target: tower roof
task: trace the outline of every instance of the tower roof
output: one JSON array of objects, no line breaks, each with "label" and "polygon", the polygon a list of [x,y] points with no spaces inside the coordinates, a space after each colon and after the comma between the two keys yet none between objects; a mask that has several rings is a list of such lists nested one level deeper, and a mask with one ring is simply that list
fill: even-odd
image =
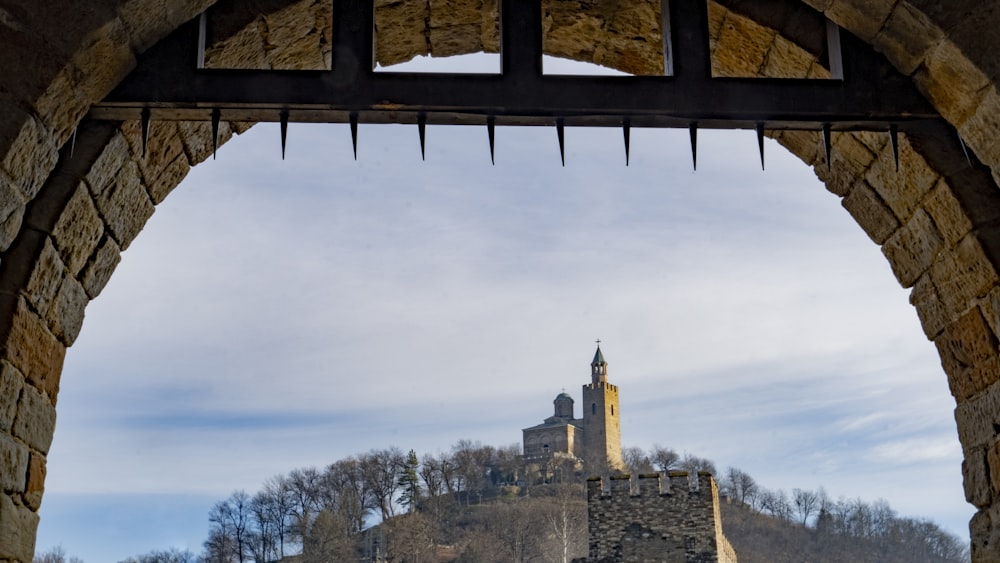
[{"label": "tower roof", "polygon": [[599,344],[596,351],[591,365],[595,366],[600,365],[605,365],[606,363],[605,359],[599,346]]}]

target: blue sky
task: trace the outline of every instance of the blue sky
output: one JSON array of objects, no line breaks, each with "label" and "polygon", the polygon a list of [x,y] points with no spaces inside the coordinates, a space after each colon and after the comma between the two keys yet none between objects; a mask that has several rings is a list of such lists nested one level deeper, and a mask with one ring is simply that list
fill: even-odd
[{"label": "blue sky", "polygon": [[564,388],[578,399],[598,337],[610,366],[609,379],[620,386],[623,444],[649,447],[657,443],[743,469],[768,488],[824,488],[833,497],[885,498],[902,515],[927,516],[963,537],[973,510],[963,500],[954,408],[938,358],[880,252],[803,164],[768,140],[766,171],[761,171],[753,132],[701,132],[698,172],[692,171],[686,131],[633,130],[631,166],[625,167],[620,129],[567,129],[565,167],[560,166],[556,132],[548,128],[497,129],[496,166],[491,166],[485,129],[428,127],[426,161],[421,161],[415,126],[361,126],[358,161],[352,158],[349,130],[343,125],[290,125],[287,158],[281,161],[278,126],[262,124],[220,148],[218,159],[199,165],[163,204],[131,247],[104,293],[89,306],[81,337],[67,355],[37,548],[59,545],[88,562],[110,561],[168,546],[201,550],[210,505],[240,487],[254,492],[268,477],[387,445],[434,454],[465,438],[496,445],[520,442],[520,430],[551,415],[552,399]]}]

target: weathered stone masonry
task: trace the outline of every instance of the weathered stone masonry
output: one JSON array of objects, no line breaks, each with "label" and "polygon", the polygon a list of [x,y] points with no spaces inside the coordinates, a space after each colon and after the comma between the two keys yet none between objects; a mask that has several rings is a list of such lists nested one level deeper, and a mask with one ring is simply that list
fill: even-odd
[{"label": "weathered stone masonry", "polygon": [[[979,509],[970,526],[974,561],[1000,561],[1000,358],[997,354],[1000,311],[1000,142],[1000,56],[1000,3],[990,0],[818,0],[759,2],[720,0],[709,3],[715,70],[721,74],[801,77],[823,74],[801,24],[804,11],[817,11],[870,44],[914,83],[957,130],[979,164],[969,167],[954,134],[902,140],[898,173],[884,134],[835,134],[830,167],[816,133],[783,133],[774,137],[809,165],[884,254],[900,284],[907,288],[924,332],[937,348],[955,401],[966,499]],[[89,2],[0,0],[0,507],[0,561],[31,561],[64,354],[79,333],[86,304],[100,293],[127,248],[156,208],[192,167],[211,154],[207,124],[153,123],[148,156],[141,158],[137,123],[124,123],[106,136],[80,131],[94,157],[88,171],[62,171],[57,165],[83,115],[127,75],[149,47],[214,3],[210,0],[94,0]],[[597,1],[543,0],[545,49],[548,54],[597,63],[635,73],[656,74],[660,68],[658,1]],[[387,64],[422,54],[444,55],[496,49],[496,0],[376,0],[380,60]],[[310,68],[327,59],[323,0],[270,0],[252,3],[262,12],[253,17],[221,15],[226,37],[216,37],[209,51],[244,66]],[[222,125],[225,138],[247,125]]]},{"label": "weathered stone masonry", "polygon": [[610,491],[604,491],[602,478],[591,478],[587,484],[587,499],[589,518],[589,552],[588,563],[647,562],[690,563],[737,563],[736,553],[722,533],[718,491],[714,480],[710,473],[698,472],[697,487],[693,487],[687,472],[677,471],[668,473],[669,487],[661,491],[661,474],[640,475],[637,480],[637,490],[633,493],[629,476],[615,476],[610,479]]}]

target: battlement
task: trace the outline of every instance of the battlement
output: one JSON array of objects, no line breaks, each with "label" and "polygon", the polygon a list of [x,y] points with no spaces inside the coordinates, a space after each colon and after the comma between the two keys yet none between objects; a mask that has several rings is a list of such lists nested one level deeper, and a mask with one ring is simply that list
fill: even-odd
[{"label": "battlement", "polygon": [[664,478],[659,474],[641,474],[634,480],[627,475],[612,476],[605,490],[603,477],[588,478],[587,488],[590,540],[588,561],[597,562],[655,560],[685,561],[692,563],[736,563],[735,553],[722,533],[717,487],[711,473],[699,472],[693,481],[686,471],[672,471]]},{"label": "battlement", "polygon": [[594,383],[584,384],[583,387],[584,391],[592,391],[598,389],[604,389],[618,394],[618,386],[616,385],[605,382],[599,382],[595,384]]}]

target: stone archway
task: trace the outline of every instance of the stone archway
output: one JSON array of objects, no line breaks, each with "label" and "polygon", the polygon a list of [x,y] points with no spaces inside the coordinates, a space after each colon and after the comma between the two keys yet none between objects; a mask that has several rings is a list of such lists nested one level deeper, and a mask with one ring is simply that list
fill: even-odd
[{"label": "stone archway", "polygon": [[[207,0],[103,0],[78,9],[68,19],[63,6],[0,0],[0,108],[0,384],[0,560],[30,561],[45,477],[45,458],[51,443],[63,356],[78,335],[87,303],[101,292],[125,250],[160,203],[192,167],[212,153],[206,124],[159,124],[151,137],[148,158],[141,158],[138,124],[96,125],[80,134],[89,141],[74,149],[90,154],[86,170],[57,166],[84,114],[130,71],[143,51],[214,2]],[[1000,98],[996,89],[999,66],[989,49],[1000,18],[995,8],[966,0],[944,6],[929,0],[805,0],[807,4],[874,46],[919,87],[985,166],[970,168],[954,139],[912,139],[901,143],[903,181],[897,179],[884,135],[837,134],[829,169],[816,134],[786,132],[777,139],[810,165],[885,254],[899,283],[909,288],[926,335],[935,342],[957,404],[956,418],[965,456],[963,472],[967,500],[980,509],[970,525],[975,560],[1000,560],[1000,361],[997,354],[1000,287],[996,218],[1000,217],[1000,151],[991,140],[1000,132]],[[627,38],[656,36],[655,2],[585,4],[546,2],[546,51],[635,72],[656,67],[656,55]],[[379,24],[388,39],[378,57],[389,63],[425,53],[440,55],[495,49],[495,3],[488,1],[379,3]],[[217,56],[264,64],[312,65],[323,56],[323,1],[274,0],[260,3],[269,13],[258,20],[233,13],[230,41],[217,45]],[[778,32],[737,14],[743,2],[728,0],[713,9],[712,34],[719,50],[735,54],[721,61],[722,67],[758,74],[809,73],[813,65],[794,45],[792,15],[781,2],[763,16]],[[276,49],[268,37],[284,31],[290,49]],[[247,125],[234,124],[223,126],[224,139]]]}]

